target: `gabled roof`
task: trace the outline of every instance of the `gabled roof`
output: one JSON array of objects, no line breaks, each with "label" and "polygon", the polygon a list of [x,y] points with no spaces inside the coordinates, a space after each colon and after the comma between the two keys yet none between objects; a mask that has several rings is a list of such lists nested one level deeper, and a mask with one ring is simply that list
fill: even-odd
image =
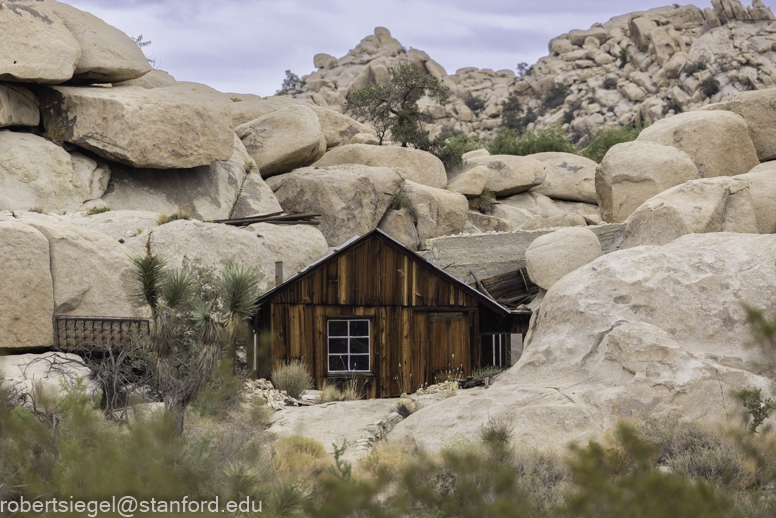
[{"label": "gabled roof", "polygon": [[487,295],[475,289],[427,260],[378,228],[374,229],[360,236],[355,236],[316,261],[310,264],[283,282],[264,293],[256,301],[259,305],[274,293],[299,280],[327,262],[372,237],[377,236],[388,241],[412,257],[418,262],[433,270],[437,274],[455,284],[461,289],[491,309],[503,314],[518,313],[526,313],[526,310],[510,310]]}]

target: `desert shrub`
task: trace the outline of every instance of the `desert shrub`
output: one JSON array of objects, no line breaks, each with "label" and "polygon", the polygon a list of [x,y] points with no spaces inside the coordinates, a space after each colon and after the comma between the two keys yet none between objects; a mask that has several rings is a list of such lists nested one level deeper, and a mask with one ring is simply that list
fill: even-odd
[{"label": "desert shrub", "polygon": [[662,112],[663,115],[667,115],[672,109],[676,112],[674,113],[678,113],[681,111],[679,107],[673,99],[668,99],[668,100],[665,106],[663,107]]},{"label": "desert shrub", "polygon": [[552,86],[546,93],[542,99],[542,107],[547,110],[553,109],[563,104],[568,93],[568,88],[565,84],[559,83]]},{"label": "desert shrub", "polygon": [[390,441],[377,443],[370,454],[360,459],[357,465],[358,469],[357,473],[365,475],[369,477],[377,477],[383,475],[387,475],[395,479],[399,477],[402,471],[411,461],[408,451],[416,449],[413,444],[401,441]]},{"label": "desert shrub", "polygon": [[615,145],[620,143],[629,142],[635,140],[644,128],[644,126],[637,126],[629,125],[611,129],[604,129],[595,134],[587,147],[580,152],[581,155],[600,163],[608,150]]},{"label": "desert shrub", "polygon": [[239,396],[245,378],[234,374],[234,362],[228,358],[223,358],[218,362],[209,382],[192,403],[192,408],[203,416],[209,416],[222,419],[239,401]]},{"label": "desert shrub", "polygon": [[628,64],[629,60],[626,49],[621,49],[619,56],[620,61],[619,65],[619,69],[624,69],[624,67]]},{"label": "desert shrub", "polygon": [[658,465],[667,466],[675,473],[688,476],[693,479],[700,478],[712,483],[722,485],[732,484],[740,487],[749,475],[743,450],[731,440],[710,426],[693,422],[682,422],[675,419],[664,419],[660,420],[648,420],[636,430],[640,438],[656,445],[657,451],[654,460]]},{"label": "desert shrub", "polygon": [[45,215],[49,213],[48,209],[42,206],[35,206],[28,211],[40,214]]},{"label": "desert shrub", "polygon": [[280,439],[272,445],[272,465],[279,476],[299,486],[311,489],[316,488],[323,477],[333,465],[331,458],[326,454],[323,444],[313,439],[297,436]]},{"label": "desert shrub", "polygon": [[582,99],[577,99],[579,100],[573,102],[568,108],[564,114],[564,120],[563,118],[564,123],[571,123],[574,118],[574,113],[581,108],[582,104]]},{"label": "desert shrub", "polygon": [[644,53],[648,52],[649,48],[649,44],[648,42],[644,42],[640,44],[639,44],[637,48],[638,48],[639,52]]},{"label": "desert shrub", "polygon": [[701,82],[700,88],[702,92],[706,97],[710,97],[714,95],[719,92],[720,88],[720,84],[718,80],[713,77],[710,77]]},{"label": "desert shrub", "polygon": [[757,433],[758,428],[769,415],[770,411],[775,408],[772,398],[763,399],[761,395],[761,388],[744,388],[736,393],[736,397],[741,401],[748,414],[748,418],[749,430],[753,433]]},{"label": "desert shrub", "polygon": [[698,517],[732,517],[738,515],[725,493],[702,479],[694,480],[685,476],[661,472],[652,461],[660,448],[639,437],[636,431],[629,425],[621,424],[617,426],[615,444],[609,447],[593,442],[583,449],[578,449],[570,464],[575,486],[574,490],[568,497],[568,503],[559,510],[558,516],[607,518],[644,516],[657,517],[691,516]]},{"label": "desert shrub", "polygon": [[692,75],[700,71],[706,70],[707,66],[705,62],[701,61],[697,61],[692,63],[688,63],[684,68],[682,72],[686,75]]},{"label": "desert shrub", "polygon": [[412,200],[404,191],[401,191],[392,198],[389,207],[390,210],[414,209],[414,204]]},{"label": "desert shrub", "polygon": [[502,129],[496,137],[488,144],[488,149],[491,155],[502,154],[507,154],[524,156],[537,153],[554,151],[559,152],[576,153],[576,149],[566,138],[562,128],[554,125],[546,129],[529,131],[520,136],[515,130]]},{"label": "desert shrub", "polygon": [[472,199],[468,200],[469,208],[481,211],[482,212],[486,212],[490,210],[495,202],[496,198],[495,194],[493,191],[486,187],[480,195]]},{"label": "desert shrub", "polygon": [[571,472],[568,465],[568,459],[555,452],[523,448],[514,452],[510,462],[517,474],[517,486],[527,494],[530,507],[529,517],[549,517],[556,516],[555,510],[566,503],[566,497],[573,489]]},{"label": "desert shrub", "polygon": [[296,359],[286,364],[273,369],[271,376],[273,383],[275,387],[286,392],[290,397],[299,398],[304,391],[313,389],[313,379],[306,365]]},{"label": "desert shrub", "polygon": [[104,206],[102,207],[94,207],[90,208],[87,212],[87,216],[89,216],[103,213],[108,212],[111,210],[109,207]]},{"label": "desert shrub", "polygon": [[602,85],[604,89],[611,90],[616,89],[617,87],[617,79],[612,77],[609,77],[604,80]]},{"label": "desert shrub", "polygon": [[484,109],[486,104],[485,100],[470,93],[463,100],[465,105],[473,112],[478,113]]}]

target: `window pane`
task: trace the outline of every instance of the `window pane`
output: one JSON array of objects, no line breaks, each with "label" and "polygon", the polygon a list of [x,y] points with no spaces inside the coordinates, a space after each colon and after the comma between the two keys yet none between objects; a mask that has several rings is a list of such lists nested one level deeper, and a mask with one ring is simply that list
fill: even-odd
[{"label": "window pane", "polygon": [[348,321],[335,320],[331,320],[328,322],[328,326],[329,331],[328,335],[331,336],[345,337],[348,336]]},{"label": "window pane", "polygon": [[329,355],[329,371],[348,371],[347,360],[347,355]]},{"label": "window pane", "polygon": [[351,370],[356,371],[369,371],[369,355],[350,355],[350,364]]},{"label": "window pane", "polygon": [[329,338],[329,354],[348,354],[348,338]]},{"label": "window pane", "polygon": [[369,354],[369,338],[351,338],[350,345],[350,354]]},{"label": "window pane", "polygon": [[350,336],[369,336],[369,321],[363,320],[356,321],[350,321]]}]

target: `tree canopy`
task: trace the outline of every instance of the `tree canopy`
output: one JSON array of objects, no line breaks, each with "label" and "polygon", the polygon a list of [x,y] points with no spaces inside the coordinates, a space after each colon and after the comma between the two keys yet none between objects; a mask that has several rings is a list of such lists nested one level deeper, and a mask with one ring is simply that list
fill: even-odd
[{"label": "tree canopy", "polygon": [[368,85],[348,96],[347,107],[352,109],[357,115],[365,117],[374,127],[382,144],[389,132],[393,141],[401,143],[402,147],[413,146],[422,149],[430,148],[429,132],[423,129],[423,122],[431,121],[431,116],[420,108],[417,102],[426,96],[442,105],[449,103],[449,89],[434,76],[425,73],[415,65],[407,64],[391,68],[391,79],[388,85]]}]

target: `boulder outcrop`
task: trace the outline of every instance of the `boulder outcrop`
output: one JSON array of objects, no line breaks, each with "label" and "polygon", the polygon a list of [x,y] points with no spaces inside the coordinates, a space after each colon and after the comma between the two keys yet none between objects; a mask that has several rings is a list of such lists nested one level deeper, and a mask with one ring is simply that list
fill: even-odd
[{"label": "boulder outcrop", "polygon": [[731,112],[723,111],[699,111],[697,112],[685,113],[659,121],[642,131],[637,138],[637,142],[650,142],[667,146],[672,146],[686,153],[695,164],[701,178],[709,178],[721,176],[733,176],[747,172],[760,163],[756,151],[749,134],[746,123],[742,117]]},{"label": "boulder outcrop", "polygon": [[499,197],[505,197],[520,193],[542,183],[545,178],[545,164],[530,157],[507,155],[493,155],[467,159],[464,163],[464,171],[482,166],[488,168],[490,174],[486,186]]},{"label": "boulder outcrop", "polygon": [[326,255],[329,251],[327,241],[321,232],[316,227],[307,225],[277,225],[266,223],[258,223],[248,226],[246,230],[255,233],[257,237],[269,243],[270,247],[275,252],[275,261],[283,261],[284,278],[288,278],[315,261]]},{"label": "boulder outcrop", "polygon": [[412,210],[415,216],[417,233],[420,248],[425,248],[425,240],[441,236],[457,234],[464,230],[468,213],[468,203],[465,196],[443,189],[439,189],[420,184],[407,180],[402,191],[412,203]]},{"label": "boulder outcrop", "polygon": [[29,90],[20,86],[4,85],[0,85],[0,128],[10,126],[20,126],[37,127],[40,121],[39,102],[36,96]]},{"label": "boulder outcrop", "polygon": [[544,170],[545,176],[544,181],[530,190],[534,192],[539,193],[554,199],[590,203],[598,203],[596,195],[595,182],[595,172],[597,164],[593,160],[580,156],[568,153],[554,152],[537,153],[527,156],[546,165]]},{"label": "boulder outcrop", "polygon": [[274,264],[277,256],[268,239],[257,237],[257,233],[234,227],[192,220],[177,220],[145,231],[134,238],[126,240],[125,247],[130,253],[139,254],[146,252],[146,245],[150,236],[152,252],[166,259],[168,265],[173,268],[179,268],[185,265],[197,268],[212,269],[219,274],[229,263],[242,264],[255,269],[260,275],[259,288],[263,291],[274,285]]},{"label": "boulder outcrop", "polygon": [[48,240],[51,275],[53,287],[54,315],[122,317],[149,317],[149,309],[137,307],[132,300],[132,292],[135,280],[132,274],[132,263],[124,247],[117,241],[99,232],[60,223],[47,223],[29,220],[28,225],[37,230]]},{"label": "boulder outcrop", "polygon": [[700,110],[724,110],[732,112],[742,117],[746,124],[750,137],[757,152],[757,156],[760,162],[776,159],[776,127],[773,126],[776,119],[776,91],[770,89],[757,91],[743,92],[738,94],[730,100],[705,106]]},{"label": "boulder outcrop", "polygon": [[353,144],[338,147],[326,153],[323,158],[313,165],[320,167],[327,167],[346,164],[359,164],[374,167],[390,167],[400,169],[407,180],[432,187],[444,189],[447,184],[447,177],[443,163],[435,156],[420,150],[395,146],[378,146],[362,144]]},{"label": "boulder outcrop", "polygon": [[312,109],[303,105],[292,105],[269,114],[237,127],[235,131],[258,166],[260,174],[265,178],[275,175],[289,172],[296,168],[308,166],[322,157],[326,150],[326,142],[322,132],[318,117]]},{"label": "boulder outcrop", "polygon": [[8,81],[51,84],[64,82],[72,78],[81,55],[80,45],[60,18],[54,14],[49,3],[31,2],[18,3],[3,3],[4,8],[0,10],[0,24],[3,28],[0,38],[0,47],[3,51],[0,61],[0,80]]},{"label": "boulder outcrop", "polygon": [[[42,233],[26,224],[9,221],[0,221],[0,293],[3,294],[0,311],[0,348],[31,348],[50,347],[53,343],[54,294],[48,241]],[[4,375],[0,369],[0,376]]]},{"label": "boulder outcrop", "polygon": [[595,184],[600,212],[603,220],[611,223],[624,221],[646,200],[672,187],[700,177],[696,166],[687,154],[673,147],[649,142],[636,141],[618,144],[610,148],[595,173]]},{"label": "boulder outcrop", "polygon": [[329,167],[310,167],[298,169],[290,173],[271,177],[267,182],[272,189],[284,211],[291,213],[314,213],[322,215],[320,229],[330,246],[337,246],[354,236],[364,234],[379,224],[394,197],[404,187],[404,179],[398,171],[390,168],[359,165],[338,165]]},{"label": "boulder outcrop", "polygon": [[[104,195],[92,205],[109,207],[114,210],[142,210],[168,214],[172,214],[181,211],[201,220],[224,219],[229,218],[240,194],[240,190],[249,172],[255,168],[255,164],[236,135],[232,134],[233,142],[233,153],[227,161],[217,161],[211,164],[188,169],[172,169],[168,170],[140,169],[118,164],[111,165],[110,181]],[[269,193],[258,192],[259,200],[266,199],[268,206],[274,207]]]},{"label": "boulder outcrop", "polygon": [[646,201],[625,221],[626,227],[621,250],[643,245],[664,245],[686,234],[717,232],[758,233],[758,223],[748,181],[737,177],[719,177],[709,179],[693,180],[667,190]]},{"label": "boulder outcrop", "polygon": [[776,385],[751,365],[758,352],[746,346],[749,335],[742,300],[772,315],[776,309],[776,236],[715,233],[688,235],[662,247],[641,247],[606,255],[562,278],[547,293],[533,321],[521,360],[488,389],[470,389],[413,414],[395,427],[388,440],[412,439],[422,448],[436,450],[463,437],[475,438],[481,426],[493,418],[509,422],[520,445],[564,448],[568,443],[599,439],[620,419],[677,418],[718,424],[737,418],[735,393],[741,386],[760,387],[766,395],[775,393]]},{"label": "boulder outcrop", "polygon": [[74,169],[71,157],[63,148],[41,137],[28,133],[0,130],[0,210],[28,210],[32,209],[62,213],[67,210],[74,210],[91,197],[91,188]]},{"label": "boulder outcrop", "polygon": [[151,71],[151,67],[140,48],[124,33],[95,16],[66,4],[52,0],[45,0],[44,5],[49,6],[54,14],[60,18],[77,42],[81,51],[74,70],[72,79],[74,82],[109,83],[137,79]]},{"label": "boulder outcrop", "polygon": [[134,167],[157,169],[191,168],[210,164],[218,160],[228,160],[232,153],[233,139],[231,116],[228,104],[213,95],[209,95],[186,83],[173,86],[151,89],[136,87],[103,88],[99,87],[48,87],[40,91],[43,124],[48,131],[61,133],[63,140],[93,152],[105,158]]},{"label": "boulder outcrop", "polygon": [[564,276],[602,256],[601,246],[595,233],[586,228],[564,228],[539,237],[532,242],[525,251],[526,269],[532,281],[543,289],[548,290]]}]

